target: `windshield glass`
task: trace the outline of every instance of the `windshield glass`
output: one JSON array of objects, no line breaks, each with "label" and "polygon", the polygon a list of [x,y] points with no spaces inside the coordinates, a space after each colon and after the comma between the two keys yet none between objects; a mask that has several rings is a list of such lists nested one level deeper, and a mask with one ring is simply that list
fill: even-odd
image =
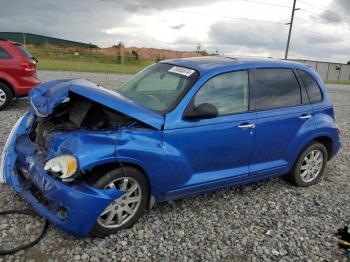
[{"label": "windshield glass", "polygon": [[126,97],[143,106],[160,113],[165,113],[171,110],[183,96],[187,91],[198,79],[198,73],[194,70],[182,67],[166,64],[159,63],[151,66],[142,71],[133,77],[118,90],[119,93]]}]

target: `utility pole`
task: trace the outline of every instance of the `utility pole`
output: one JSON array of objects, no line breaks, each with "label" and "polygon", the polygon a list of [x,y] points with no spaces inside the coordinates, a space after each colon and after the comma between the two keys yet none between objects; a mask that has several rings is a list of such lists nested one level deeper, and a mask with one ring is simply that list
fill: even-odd
[{"label": "utility pole", "polygon": [[293,5],[291,17],[290,23],[286,23],[286,25],[289,25],[289,30],[287,42],[285,53],[285,59],[287,59],[288,58],[288,54],[290,41],[292,29],[294,18],[294,14],[296,10],[300,10],[300,8],[295,8],[296,4],[296,0],[294,0]]},{"label": "utility pole", "polygon": [[25,48],[26,46],[26,37],[24,32],[22,32],[23,38],[23,44]]}]

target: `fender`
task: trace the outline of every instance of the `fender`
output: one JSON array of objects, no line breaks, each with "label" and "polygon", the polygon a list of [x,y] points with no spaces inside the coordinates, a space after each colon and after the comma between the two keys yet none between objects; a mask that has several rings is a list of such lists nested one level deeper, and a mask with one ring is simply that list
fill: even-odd
[{"label": "fender", "polygon": [[[314,130],[310,130],[306,132],[300,136],[299,135],[296,137],[303,137],[303,139],[298,141],[299,140],[293,141],[292,145],[297,145],[297,147],[288,149],[289,155],[288,164],[289,162],[288,170],[291,170],[296,160],[307,145],[312,141],[322,137],[326,137],[330,139],[332,143],[332,153],[331,157],[338,151],[340,147],[340,143],[335,143],[339,139],[335,139],[336,133],[336,126],[332,127],[328,125],[326,125],[322,128],[318,127],[316,133]],[[302,128],[299,132],[303,132]],[[326,123],[328,122],[323,122]]]},{"label": "fender", "polygon": [[0,83],[2,79],[3,80],[6,81],[9,85],[9,87],[13,92],[17,96],[16,91],[19,87],[18,83],[17,82],[14,78],[7,74],[1,71],[0,72]]},{"label": "fender", "polygon": [[186,175],[180,175],[188,170],[182,165],[183,162],[178,158],[180,153],[171,151],[163,141],[163,131],[153,131],[145,129],[140,129],[128,130],[130,129],[122,131],[116,147],[116,158],[118,162],[127,163],[135,165],[144,171],[148,178],[151,186],[152,193],[157,201],[161,201],[169,190],[177,184],[180,183],[181,178],[186,178]]}]

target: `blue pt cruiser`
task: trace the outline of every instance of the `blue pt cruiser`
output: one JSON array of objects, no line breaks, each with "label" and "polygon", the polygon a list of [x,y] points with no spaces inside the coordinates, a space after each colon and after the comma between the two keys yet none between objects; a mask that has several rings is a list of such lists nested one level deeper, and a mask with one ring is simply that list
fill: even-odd
[{"label": "blue pt cruiser", "polygon": [[136,75],[116,91],[108,90],[86,80],[60,80],[44,83],[30,92],[31,108],[15,125],[8,139],[1,157],[0,178],[23,195],[35,210],[63,230],[79,236],[95,235],[103,236],[133,225],[145,211],[156,202],[179,198],[279,175],[286,175],[294,185],[305,187],[317,183],[324,176],[327,161],[335,155],[340,148],[339,131],[335,123],[333,109],[326,89],[321,79],[310,67],[298,63],[268,59],[243,59],[220,57],[203,57],[197,58],[168,60],[152,65]]}]

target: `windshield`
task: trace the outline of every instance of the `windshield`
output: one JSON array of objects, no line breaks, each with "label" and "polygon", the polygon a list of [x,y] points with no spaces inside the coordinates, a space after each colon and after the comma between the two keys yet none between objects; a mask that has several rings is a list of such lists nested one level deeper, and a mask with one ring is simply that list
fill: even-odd
[{"label": "windshield", "polygon": [[169,64],[157,63],[147,68],[136,75],[132,78],[117,91],[124,96],[143,106],[160,113],[165,113],[172,110],[187,91],[198,80],[198,73],[194,70]]}]

